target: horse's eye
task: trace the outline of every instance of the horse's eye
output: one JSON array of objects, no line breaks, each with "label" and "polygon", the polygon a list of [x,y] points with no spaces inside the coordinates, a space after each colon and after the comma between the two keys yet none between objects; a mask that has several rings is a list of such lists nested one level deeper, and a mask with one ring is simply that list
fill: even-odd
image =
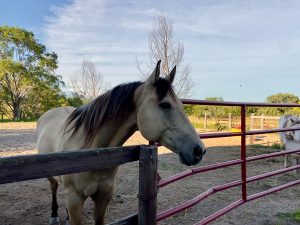
[{"label": "horse's eye", "polygon": [[171,108],[171,104],[167,102],[162,102],[164,103],[160,103],[159,106],[160,108],[165,109],[170,109]]}]

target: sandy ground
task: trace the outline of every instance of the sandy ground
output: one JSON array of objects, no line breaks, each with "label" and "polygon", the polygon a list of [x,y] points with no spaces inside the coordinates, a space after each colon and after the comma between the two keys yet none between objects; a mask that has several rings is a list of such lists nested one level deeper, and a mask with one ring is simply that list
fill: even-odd
[{"label": "sandy ground", "polygon": [[[47,225],[51,206],[51,195],[46,178],[37,180],[0,185],[0,225],[14,225],[18,224],[27,225]],[[234,224],[247,224],[275,225],[300,224],[286,215],[300,208],[300,185],[296,186],[248,203],[232,211],[211,224],[221,225]],[[239,167],[235,166],[197,175],[159,189],[158,200],[158,212],[194,197],[214,186],[240,179]],[[107,215],[107,222],[111,222],[117,219],[136,212],[137,206],[138,174],[138,163],[134,162],[121,166],[118,176],[115,194],[110,204]],[[5,123],[0,125],[0,157],[15,155],[36,153],[36,136],[35,123],[11,124]],[[234,188],[213,196],[201,203],[158,224],[193,224],[205,217],[240,198],[240,188]],[[239,141],[238,137],[210,139],[204,141],[209,150],[200,166],[239,158],[240,154]],[[159,175],[164,178],[190,168],[180,164],[177,156],[164,148],[160,148],[159,165]],[[250,184],[248,188],[248,194],[253,194],[299,178],[294,173],[290,173]],[[283,167],[283,158],[274,158],[248,164],[248,176],[278,169]],[[92,224],[92,203],[89,199],[85,204],[83,215],[85,225]],[[66,217],[63,187],[59,187],[59,213],[62,223]],[[247,156],[276,151],[273,149],[248,147]],[[264,143],[278,141],[278,136],[275,134],[256,137],[258,143]],[[137,132],[126,144],[138,144],[147,143]]]}]

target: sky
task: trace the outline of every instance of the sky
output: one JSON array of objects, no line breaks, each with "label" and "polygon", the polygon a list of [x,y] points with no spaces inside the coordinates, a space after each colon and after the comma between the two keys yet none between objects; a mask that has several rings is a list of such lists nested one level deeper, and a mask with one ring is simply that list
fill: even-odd
[{"label": "sky", "polygon": [[0,25],[18,26],[33,31],[39,41],[45,45],[48,51],[55,51],[59,58],[59,67],[58,72],[67,83],[80,67],[83,58],[88,57],[96,64],[97,68],[103,75],[105,81],[109,82],[112,87],[120,83],[135,81],[140,79],[141,75],[137,67],[137,61],[142,62],[142,67],[146,72],[151,70],[146,62],[149,58],[148,36],[152,29],[154,18],[160,15],[164,15],[173,22],[174,34],[174,39],[184,44],[185,51],[183,63],[191,66],[191,78],[196,85],[193,90],[191,98],[198,99],[204,99],[208,97],[221,97],[228,101],[248,101],[264,102],[267,96],[278,93],[292,93],[300,97],[300,1],[296,0],[189,0],[185,1],[165,0],[117,0],[113,1],[99,0],[28,0],[24,1],[10,0],[0,0]]}]

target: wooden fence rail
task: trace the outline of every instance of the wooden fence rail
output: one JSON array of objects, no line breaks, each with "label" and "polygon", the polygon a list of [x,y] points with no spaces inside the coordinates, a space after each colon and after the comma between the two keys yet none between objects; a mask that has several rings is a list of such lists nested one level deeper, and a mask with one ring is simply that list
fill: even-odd
[{"label": "wooden fence rail", "polygon": [[140,145],[134,146],[94,149],[75,151],[36,155],[17,156],[0,158],[0,184],[29,180],[72,173],[84,172],[94,170],[104,169],[118,166],[125,163],[139,160],[139,192],[138,196],[139,200],[138,209],[138,216],[130,216],[113,224],[128,224],[151,225],[156,224],[156,205],[157,181],[156,177],[157,171],[157,147],[144,145]]}]

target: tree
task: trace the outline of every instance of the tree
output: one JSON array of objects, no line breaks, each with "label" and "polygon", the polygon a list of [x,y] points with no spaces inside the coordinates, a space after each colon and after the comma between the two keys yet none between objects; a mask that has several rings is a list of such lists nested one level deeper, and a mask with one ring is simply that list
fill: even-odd
[{"label": "tree", "polygon": [[[300,101],[299,100],[298,96],[295,95],[290,93],[277,93],[279,94],[274,94],[267,97],[266,101],[270,103],[292,103],[296,104]],[[291,108],[285,107],[276,107],[278,108],[269,109],[265,109],[266,113],[270,114],[281,115],[286,113],[291,110]]]},{"label": "tree", "polygon": [[71,97],[67,98],[68,104],[69,105],[74,107],[78,107],[84,104],[82,96],[81,96],[77,93],[75,91]]},{"label": "tree", "polygon": [[83,59],[81,69],[76,72],[74,76],[71,80],[71,85],[74,90],[77,94],[85,97],[88,101],[94,99],[105,91],[108,85],[104,82],[103,77],[101,73],[97,71],[95,64],[89,59]]},{"label": "tree", "polygon": [[[156,64],[158,60],[161,60],[161,64],[162,66],[161,70],[164,75],[168,75],[175,65],[177,68],[177,74],[174,83],[176,94],[180,97],[186,97],[190,96],[194,85],[190,77],[190,72],[191,68],[190,65],[183,65],[184,46],[182,43],[174,41],[173,27],[173,23],[164,16],[160,16],[155,18],[153,28],[149,36],[148,44],[149,48],[150,58],[149,62],[152,68]],[[140,71],[145,77],[145,73],[141,70],[141,63],[137,62]]]},{"label": "tree", "polygon": [[297,97],[296,95],[289,93],[277,93],[279,94],[274,94],[267,97],[266,101],[272,103],[298,103],[299,101],[298,95]]},{"label": "tree", "polygon": [[38,42],[33,33],[17,27],[0,26],[0,85],[1,99],[12,114],[13,121],[21,118],[21,110],[33,91],[33,90],[37,90],[36,94],[41,95],[41,90],[50,89],[54,89],[51,91],[55,91],[58,95],[60,91],[59,85],[62,84],[61,77],[56,75],[55,71],[57,68],[57,57],[56,53],[52,52],[51,53],[46,51],[46,47]]},{"label": "tree", "polygon": [[[207,113],[209,117],[210,116],[213,117],[215,121],[215,125],[218,131],[220,131],[224,129],[225,127],[221,125],[220,121],[222,117],[228,116],[228,107],[222,106],[205,106],[204,109]],[[225,100],[221,97],[209,97],[204,100],[215,101],[219,101],[223,102]]]},{"label": "tree", "polygon": [[53,108],[69,105],[66,96],[62,94],[59,87],[50,87],[42,83],[34,86],[29,93],[21,107],[21,118],[24,119],[35,119],[39,118],[42,114],[49,110]]}]

